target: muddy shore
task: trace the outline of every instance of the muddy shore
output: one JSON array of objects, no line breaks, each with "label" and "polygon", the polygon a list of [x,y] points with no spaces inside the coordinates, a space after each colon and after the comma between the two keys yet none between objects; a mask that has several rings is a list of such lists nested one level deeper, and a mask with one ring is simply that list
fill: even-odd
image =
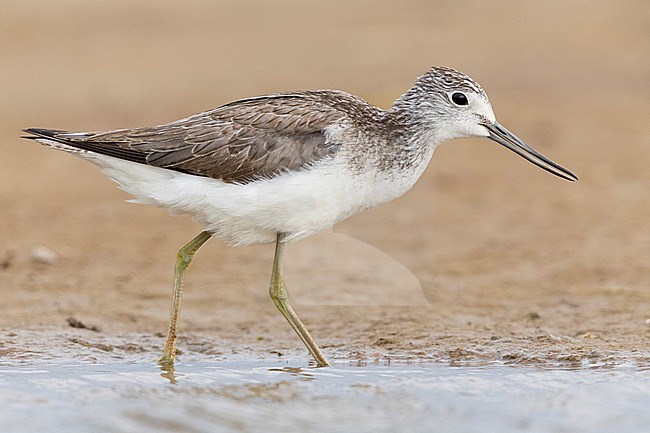
[{"label": "muddy shore", "polygon": [[[18,138],[23,127],[101,130],[168,122],[241,97],[302,88],[342,88],[385,108],[432,64],[446,64],[467,71],[485,86],[501,122],[537,149],[578,174],[580,182],[571,183],[552,177],[487,140],[458,141],[440,147],[423,179],[403,198],[340,224],[331,231],[288,246],[285,276],[295,307],[327,355],[335,361],[386,359],[478,364],[496,362],[527,365],[650,364],[650,140],[648,84],[650,68],[646,3],[595,1],[585,10],[580,2],[555,2],[522,9],[515,3],[410,2],[408,8],[389,2],[343,4],[344,16],[322,3],[308,11],[290,2],[244,10],[229,2],[169,4],[163,9],[143,2],[127,7],[127,2],[43,4],[8,3],[0,18],[2,62],[0,69],[0,199],[0,361],[69,357],[78,359],[134,357],[155,360],[164,343],[175,251],[201,230],[186,217],[174,217],[161,210],[123,203],[129,198],[89,163]],[[202,353],[218,359],[308,356],[267,295],[273,246],[232,248],[213,240],[200,250],[188,274],[179,339],[180,359]],[[325,24],[336,20],[335,31],[328,32]],[[501,21],[507,10],[515,20]],[[89,14],[102,19],[88,23]]]}]

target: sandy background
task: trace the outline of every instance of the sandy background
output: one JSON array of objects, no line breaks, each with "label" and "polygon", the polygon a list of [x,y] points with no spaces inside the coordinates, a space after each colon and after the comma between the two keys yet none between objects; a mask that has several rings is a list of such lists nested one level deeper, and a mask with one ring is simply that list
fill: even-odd
[{"label": "sandy background", "polygon": [[[0,30],[0,357],[28,362],[51,357],[95,358],[99,356],[157,358],[166,328],[175,251],[201,230],[189,218],[168,216],[165,211],[123,203],[128,198],[89,163],[18,138],[25,127],[97,130],[165,123],[246,96],[299,89],[334,88],[347,90],[385,108],[432,65],[451,65],[475,77],[487,90],[500,121],[543,153],[575,172],[581,179],[574,185],[549,175],[486,139],[458,141],[440,147],[424,177],[407,196],[288,248],[285,276],[297,310],[330,359],[421,359],[458,363],[500,361],[521,364],[650,363],[650,8],[640,1],[499,1],[246,2],[4,1]],[[199,252],[188,274],[179,343],[184,356],[207,354],[224,360],[231,357],[308,356],[267,295],[273,246],[231,248],[212,240]],[[44,246],[57,253],[53,264],[38,263],[38,248]],[[101,332],[69,327],[70,316]]]}]

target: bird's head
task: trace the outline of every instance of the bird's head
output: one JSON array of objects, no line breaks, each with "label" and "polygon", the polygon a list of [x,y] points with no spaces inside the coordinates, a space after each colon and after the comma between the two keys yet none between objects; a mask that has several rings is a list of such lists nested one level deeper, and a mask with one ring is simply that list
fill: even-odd
[{"label": "bird's head", "polygon": [[475,81],[464,73],[445,67],[434,67],[416,81],[412,88],[395,102],[389,111],[394,112],[415,133],[436,145],[448,140],[459,138],[482,137],[488,138],[508,148],[539,167],[557,176],[572,181],[578,180],[574,174],[539,153],[498,123],[490,102],[483,88]]}]

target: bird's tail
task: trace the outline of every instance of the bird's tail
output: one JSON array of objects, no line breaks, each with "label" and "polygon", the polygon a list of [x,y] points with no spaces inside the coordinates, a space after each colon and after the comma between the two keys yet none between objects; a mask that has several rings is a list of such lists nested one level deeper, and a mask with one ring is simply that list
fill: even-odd
[{"label": "bird's tail", "polygon": [[30,135],[23,135],[21,138],[30,139],[36,141],[41,144],[49,147],[69,152],[78,153],[83,152],[83,150],[71,145],[70,144],[69,138],[63,138],[67,135],[68,136],[72,133],[67,132],[69,131],[39,128],[27,128],[22,131]]}]

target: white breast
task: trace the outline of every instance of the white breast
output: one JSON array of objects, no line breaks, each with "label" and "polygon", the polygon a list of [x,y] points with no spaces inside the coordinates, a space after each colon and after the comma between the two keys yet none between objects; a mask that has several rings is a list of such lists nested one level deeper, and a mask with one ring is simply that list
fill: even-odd
[{"label": "white breast", "polygon": [[352,174],[335,160],[329,159],[316,166],[303,171],[287,173],[274,178],[241,185],[140,164],[91,153],[78,153],[79,156],[94,163],[122,189],[135,197],[131,202],[167,208],[171,213],[186,213],[228,244],[243,245],[274,242],[278,231],[287,233],[287,241],[298,240],[329,227],[350,216],[375,206],[389,199],[394,193],[375,184],[377,177],[375,173]]}]

